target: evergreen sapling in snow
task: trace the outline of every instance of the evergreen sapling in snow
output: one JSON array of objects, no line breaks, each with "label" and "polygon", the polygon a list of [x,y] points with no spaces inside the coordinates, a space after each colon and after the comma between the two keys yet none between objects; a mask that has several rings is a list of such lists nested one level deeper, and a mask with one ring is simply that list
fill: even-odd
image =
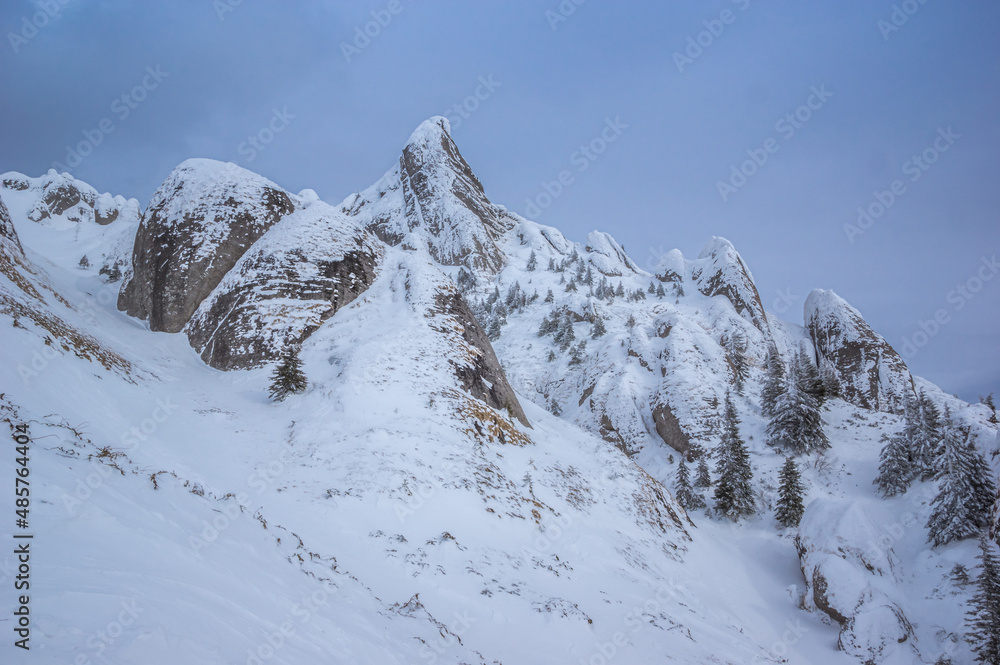
[{"label": "evergreen sapling in snow", "polygon": [[1000,561],[995,550],[995,546],[984,533],[980,535],[980,553],[978,557],[981,571],[976,580],[977,590],[970,602],[970,609],[966,615],[969,628],[968,638],[971,643],[978,662],[992,665],[1000,662]]},{"label": "evergreen sapling in snow", "polygon": [[776,346],[772,344],[769,348],[766,362],[767,366],[767,374],[761,397],[761,405],[763,416],[770,418],[775,415],[775,407],[778,400],[785,391],[786,378],[785,367]]},{"label": "evergreen sapling in snow", "polygon": [[751,484],[752,472],[748,451],[739,433],[739,422],[730,395],[726,394],[722,438],[717,450],[716,470],[718,477],[714,493],[715,509],[718,514],[737,520],[742,516],[754,514],[755,510]]},{"label": "evergreen sapling in snow", "polygon": [[779,495],[775,516],[777,521],[784,527],[797,527],[804,511],[803,497],[804,491],[799,472],[792,457],[787,457],[779,475],[780,480]]},{"label": "evergreen sapling in snow", "polygon": [[275,401],[283,401],[289,394],[305,392],[307,386],[307,379],[301,368],[301,362],[295,349],[289,346],[283,353],[272,375],[270,390],[270,398]]},{"label": "evergreen sapling in snow", "polygon": [[686,461],[682,454],[680,461],[676,477],[675,490],[674,495],[679,504],[687,510],[693,510],[703,508],[707,505],[699,493],[695,492],[691,485],[689,472]]}]

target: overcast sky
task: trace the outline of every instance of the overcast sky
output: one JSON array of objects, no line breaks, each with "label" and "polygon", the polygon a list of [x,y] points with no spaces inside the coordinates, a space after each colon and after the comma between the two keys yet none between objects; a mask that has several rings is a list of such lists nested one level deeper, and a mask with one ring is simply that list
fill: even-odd
[{"label": "overcast sky", "polygon": [[[693,258],[712,234],[730,238],[753,271],[766,308],[800,324],[804,300],[812,288],[832,288],[854,305],[906,358],[912,371],[967,399],[1000,388],[1000,276],[991,261],[1000,251],[1000,107],[1000,4],[987,1],[906,0],[630,2],[549,0],[503,2],[183,0],[161,3],[115,0],[5,0],[0,9],[0,168],[36,176],[59,164],[100,190],[137,198],[143,206],[173,167],[190,156],[234,161],[295,192],[310,187],[331,203],[371,184],[393,165],[411,130],[433,114],[450,116],[455,139],[494,201],[556,227],[578,242],[593,228],[611,232],[644,267],[674,246]],[[565,170],[573,180],[551,200],[544,188]],[[859,206],[873,215],[859,225]]]}]

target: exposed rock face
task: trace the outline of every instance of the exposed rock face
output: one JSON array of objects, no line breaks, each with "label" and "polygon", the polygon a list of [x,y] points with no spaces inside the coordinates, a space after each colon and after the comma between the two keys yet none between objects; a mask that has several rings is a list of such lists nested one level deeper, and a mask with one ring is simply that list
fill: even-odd
[{"label": "exposed rock face", "polygon": [[713,237],[701,252],[693,276],[700,292],[709,297],[720,295],[728,299],[740,315],[751,321],[757,329],[769,336],[770,332],[763,306],[751,273],[739,254],[728,240],[720,237]]},{"label": "exposed rock face", "polygon": [[367,289],[374,280],[381,253],[378,241],[365,230],[357,228],[332,207],[319,201],[288,216],[275,226],[243,256],[199,307],[185,329],[191,343],[210,366],[225,370],[253,367],[277,359],[287,346],[298,346],[325,321]]},{"label": "exposed rock face", "polygon": [[502,412],[506,411],[526,426],[530,425],[487,336],[464,299],[454,288],[443,288],[435,296],[436,313],[448,317],[460,333],[467,346],[467,363],[453,362],[455,373],[462,387],[475,398]]},{"label": "exposed rock face", "polygon": [[863,408],[892,412],[900,412],[905,394],[913,392],[913,382],[906,364],[896,351],[868,325],[860,313],[832,291],[816,289],[807,298],[804,308],[805,323],[815,348],[821,373],[832,373],[839,383],[841,395],[845,400]]},{"label": "exposed rock face", "polygon": [[6,191],[33,195],[32,203],[25,211],[28,219],[42,224],[59,217],[61,221],[75,223],[94,222],[103,226],[114,222],[121,215],[131,220],[137,219],[139,214],[138,201],[108,194],[100,194],[92,187],[66,173],[60,174],[53,170],[35,179],[16,172],[9,172],[0,176],[0,187]]},{"label": "exposed rock face", "polygon": [[894,517],[881,507],[867,507],[857,502],[819,498],[808,505],[803,516],[796,542],[800,563],[807,585],[805,606],[822,611],[841,625],[839,647],[864,663],[880,663],[899,653],[911,659],[918,656],[912,626],[899,606],[889,599],[895,596],[897,559],[891,544],[902,535],[905,527],[896,520],[912,519],[912,515]]},{"label": "exposed rock face", "polygon": [[681,453],[687,453],[690,448],[690,438],[681,426],[680,422],[667,403],[663,403],[654,408],[652,414],[655,425],[656,431],[666,444]]},{"label": "exposed rock face", "polygon": [[23,255],[23,249],[21,245],[8,210],[2,198],[0,198],[0,242],[2,242],[5,248],[17,255]]},{"label": "exposed rock face", "polygon": [[442,117],[435,117],[423,123],[409,139],[397,166],[372,187],[343,201],[342,208],[348,215],[357,216],[385,242],[394,246],[410,233],[420,234],[436,261],[447,266],[461,265],[490,274],[498,272],[505,264],[505,256],[496,241],[515,226],[517,220],[503,209],[491,203],[482,186],[452,140],[448,121]]},{"label": "exposed rock face", "polygon": [[179,332],[198,307],[242,256],[269,228],[295,209],[290,196],[268,180],[234,165],[201,159],[187,160],[176,168],[155,193],[139,228],[133,252],[133,273],[120,292],[118,307],[132,316],[149,320],[150,328],[156,331]]}]

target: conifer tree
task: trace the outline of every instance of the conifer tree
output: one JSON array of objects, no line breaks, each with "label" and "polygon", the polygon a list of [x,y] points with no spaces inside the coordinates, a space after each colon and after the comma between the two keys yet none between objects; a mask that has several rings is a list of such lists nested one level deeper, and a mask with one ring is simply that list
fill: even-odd
[{"label": "conifer tree", "polygon": [[942,445],[943,435],[940,412],[923,390],[915,401],[915,426],[912,436],[911,444],[915,464],[922,480],[928,480],[934,477],[938,470],[938,459],[942,452]]},{"label": "conifer tree", "polygon": [[564,352],[568,350],[575,340],[575,334],[572,319],[567,313],[562,318],[553,340],[559,345],[560,350]]},{"label": "conifer tree", "polygon": [[679,298],[685,295],[682,283],[678,282],[675,283],[676,290],[676,294]]},{"label": "conifer tree", "polygon": [[650,295],[655,294],[655,286],[652,280],[649,284],[647,291]]},{"label": "conifer tree", "polygon": [[778,522],[785,527],[797,527],[804,511],[804,506],[803,502],[804,490],[799,472],[792,457],[786,457],[785,462],[779,474],[780,482],[778,503],[775,516]]},{"label": "conifer tree", "polygon": [[591,336],[592,339],[596,339],[606,334],[606,327],[604,321],[602,317],[598,315],[595,318],[592,329]]},{"label": "conifer tree", "polygon": [[715,509],[718,514],[738,520],[741,516],[755,514],[755,509],[751,484],[752,472],[748,451],[739,433],[739,421],[730,396],[727,392],[725,401],[722,438],[717,450],[716,470],[718,478],[715,488]]},{"label": "conifer tree", "polygon": [[904,428],[903,432],[889,437],[883,437],[885,444],[881,451],[880,456],[879,472],[873,483],[883,497],[887,498],[907,491],[915,476]]},{"label": "conifer tree", "polygon": [[820,377],[818,369],[812,360],[804,351],[800,350],[796,356],[796,373],[797,381],[801,390],[813,397],[817,404],[817,408],[822,408],[826,398],[826,394],[824,385]]},{"label": "conifer tree", "polygon": [[550,398],[549,409],[552,414],[556,416],[561,416],[562,410],[558,402],[554,398]]},{"label": "conifer tree", "polygon": [[85,254],[80,260],[78,264],[80,268],[89,268],[91,264],[87,256]]},{"label": "conifer tree", "polygon": [[567,284],[565,291],[568,292],[577,292],[578,288],[574,279],[571,279]]},{"label": "conifer tree", "polygon": [[792,364],[784,393],[780,396],[774,408],[774,414],[767,426],[768,445],[797,454],[823,450],[830,447],[829,441],[824,431],[822,417],[815,398],[803,389],[799,376],[802,358],[797,355]]},{"label": "conifer tree", "polygon": [[550,288],[547,292],[546,296],[543,301],[545,303],[550,304],[554,302],[554,295],[552,289]]},{"label": "conifer tree", "polygon": [[657,285],[656,293],[657,299],[661,299],[665,297],[665,292],[663,288],[662,283],[661,283]]},{"label": "conifer tree", "polygon": [[743,395],[744,384],[748,375],[748,365],[745,354],[746,346],[746,340],[741,331],[737,331],[730,337],[726,339],[726,348],[728,361],[733,373],[733,381],[737,393]]},{"label": "conifer tree", "polygon": [[590,266],[588,266],[585,275],[584,279],[584,283],[589,286],[592,286],[594,281],[593,276],[592,270]]},{"label": "conifer tree", "polygon": [[499,340],[502,330],[499,317],[493,317],[487,330],[487,337],[492,342]]},{"label": "conifer tree", "polygon": [[694,487],[702,489],[711,487],[712,482],[708,466],[706,460],[706,455],[699,456]]},{"label": "conifer tree", "polygon": [[459,290],[464,294],[472,290],[476,285],[476,277],[464,267],[460,267],[456,280],[456,284]]},{"label": "conifer tree", "polygon": [[526,265],[526,271],[535,271],[537,268],[537,258],[536,254],[533,249]]},{"label": "conifer tree", "polygon": [[961,540],[975,535],[989,523],[989,511],[996,488],[988,465],[969,442],[969,435],[951,420],[950,413],[946,411],[944,422],[944,435],[941,454],[938,463],[939,469],[935,479],[939,481],[938,492],[932,502],[933,509],[927,525],[929,542],[936,546],[944,545],[955,540]]},{"label": "conifer tree", "polygon": [[772,344],[769,348],[767,358],[767,374],[761,397],[761,405],[763,416],[770,418],[774,416],[776,403],[780,396],[785,392],[786,378],[785,366],[776,346]]},{"label": "conifer tree", "polygon": [[617,297],[624,297],[625,294],[623,286],[621,282],[619,282],[614,294]]},{"label": "conifer tree", "polygon": [[980,396],[980,402],[985,405],[990,409],[991,413],[989,421],[994,424],[998,424],[995,402],[994,401],[993,392],[984,397]]},{"label": "conifer tree", "polygon": [[969,628],[968,638],[972,644],[977,662],[992,665],[1000,662],[1000,562],[993,545],[983,532],[980,536],[980,553],[978,557],[981,571],[976,580],[977,590],[970,602],[970,609],[966,615]]},{"label": "conifer tree", "polygon": [[307,379],[301,368],[301,362],[298,356],[297,350],[289,345],[281,355],[279,363],[275,368],[272,374],[272,379],[270,387],[270,398],[275,401],[283,401],[289,394],[305,392],[307,386]]},{"label": "conifer tree", "polygon": [[694,510],[706,507],[705,501],[699,493],[695,492],[691,485],[688,467],[684,456],[682,454],[680,461],[676,477],[674,497],[685,510]]}]

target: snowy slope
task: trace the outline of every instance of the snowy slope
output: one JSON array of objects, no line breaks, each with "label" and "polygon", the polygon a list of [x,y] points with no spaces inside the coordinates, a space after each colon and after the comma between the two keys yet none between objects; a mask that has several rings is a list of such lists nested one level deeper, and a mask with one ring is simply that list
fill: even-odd
[{"label": "snowy slope", "polygon": [[[972,662],[961,636],[963,605],[973,590],[950,579],[955,564],[974,567],[974,542],[930,549],[924,527],[936,484],[918,481],[905,495],[880,500],[872,487],[883,437],[902,426],[893,402],[912,379],[856,310],[826,291],[810,298],[803,327],[765,313],[747,264],[728,240],[712,237],[697,260],[670,251],[653,272],[642,271],[610,235],[594,231],[582,244],[493,204],[452,140],[445,119],[431,118],[407,140],[398,164],[375,185],[332,208],[307,191],[297,196],[237,166],[193,159],[174,169],[139,222],[138,204],[96,193],[68,176],[4,176],[0,228],[0,402],[5,420],[31,425],[37,584],[33,601],[38,662],[531,663],[769,663],[933,662],[946,653],[956,665]],[[832,399],[824,416],[831,449],[798,459],[810,502],[801,532],[779,529],[772,518],[782,457],[768,448],[759,402],[767,350],[772,343],[787,362],[798,350],[836,369],[847,400]],[[751,454],[758,514],[737,524],[681,509],[670,494],[680,456],[710,456],[718,441],[720,404],[730,392]],[[986,455],[998,447],[996,416],[915,378],[914,385],[951,411]],[[268,402],[269,362],[288,345],[299,346],[310,388],[279,403]],[[102,266],[119,265],[128,283],[110,282]],[[3,456],[0,473],[11,479],[15,462]],[[3,662],[21,656],[4,643]]]}]

